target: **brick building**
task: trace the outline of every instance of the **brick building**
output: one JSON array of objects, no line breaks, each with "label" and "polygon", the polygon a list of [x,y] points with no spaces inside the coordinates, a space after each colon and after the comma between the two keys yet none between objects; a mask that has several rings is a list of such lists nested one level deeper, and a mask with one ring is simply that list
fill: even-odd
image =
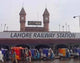
[{"label": "brick building", "polygon": [[[4,46],[5,45],[10,46],[23,45],[23,44],[27,45],[32,48],[34,48],[41,45],[45,45],[49,46],[54,49],[58,47],[59,46],[71,48],[75,46],[79,46],[80,48],[80,33],[71,33],[70,31],[64,32],[66,31],[49,31],[49,21],[50,23],[49,18],[50,14],[49,13],[46,7],[45,10],[43,14],[43,22],[44,26],[42,27],[27,27],[25,26],[26,20],[27,16],[26,18],[26,13],[24,9],[25,8],[22,8],[19,14],[20,16],[20,31],[10,31],[0,32],[0,47]],[[38,20],[37,22],[39,22]]]},{"label": "brick building", "polygon": [[46,7],[45,10],[43,14],[43,21],[44,27],[25,27],[26,19],[26,13],[24,9],[25,8],[22,8],[19,14],[20,16],[20,31],[23,32],[48,32],[49,30],[49,13],[47,9]]}]

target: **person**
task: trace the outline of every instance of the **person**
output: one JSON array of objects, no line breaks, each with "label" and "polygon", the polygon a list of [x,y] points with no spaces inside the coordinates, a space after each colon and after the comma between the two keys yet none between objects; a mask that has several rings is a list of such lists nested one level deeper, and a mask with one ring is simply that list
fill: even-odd
[{"label": "person", "polygon": [[25,48],[25,50],[26,60],[30,62],[28,63],[31,63],[31,51],[27,48]]},{"label": "person", "polygon": [[13,49],[12,52],[12,63],[17,63],[16,53]]},{"label": "person", "polygon": [[4,62],[3,57],[3,55],[0,49],[0,61]]},{"label": "person", "polygon": [[43,59],[43,51],[40,47],[39,51],[40,55],[40,59]]},{"label": "person", "polygon": [[29,53],[29,63],[31,63],[31,51],[29,50],[28,49]]},{"label": "person", "polygon": [[9,49],[9,63],[12,63],[12,60],[11,62],[12,58],[11,49]]},{"label": "person", "polygon": [[37,51],[38,50],[34,49],[34,59],[37,59]]},{"label": "person", "polygon": [[66,57],[69,58],[70,56],[70,54],[69,49],[66,49]]},{"label": "person", "polygon": [[53,59],[54,55],[55,56],[52,49],[50,47],[48,54],[49,59]]},{"label": "person", "polygon": [[37,59],[40,59],[40,54],[38,50],[37,51]]},{"label": "person", "polygon": [[50,55],[51,52],[49,48],[48,54],[48,58],[50,58],[51,54]]}]

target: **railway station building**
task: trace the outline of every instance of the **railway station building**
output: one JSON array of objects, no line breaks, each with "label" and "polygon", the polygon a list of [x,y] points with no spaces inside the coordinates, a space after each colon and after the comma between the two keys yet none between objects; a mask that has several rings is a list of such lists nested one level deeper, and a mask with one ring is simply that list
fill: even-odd
[{"label": "railway station building", "polygon": [[8,31],[0,32],[0,47],[7,46],[5,47],[9,46],[8,47],[19,45],[26,45],[30,47],[31,48],[37,48],[43,46],[41,47],[45,46],[43,47],[49,47],[53,49],[56,49],[60,47],[68,47],[66,48],[80,47],[80,33],[73,33],[69,31],[49,31],[49,25],[50,19],[50,15],[47,8],[45,8],[45,9],[42,16],[43,18],[43,20],[41,23],[41,21],[28,21],[28,25],[42,25],[42,23],[43,21],[43,23],[44,26],[42,27],[26,27],[25,22],[26,24],[26,17],[27,19],[26,15],[27,15],[24,9],[25,8],[22,8],[19,14],[20,18],[19,21],[20,19],[20,31]]}]

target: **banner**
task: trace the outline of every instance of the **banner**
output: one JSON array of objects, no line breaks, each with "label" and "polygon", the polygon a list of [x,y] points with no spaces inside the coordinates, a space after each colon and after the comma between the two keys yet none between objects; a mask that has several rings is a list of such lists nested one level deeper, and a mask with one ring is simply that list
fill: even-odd
[{"label": "banner", "polygon": [[[11,39],[16,38],[21,38],[24,39],[22,38],[27,39],[69,39],[80,38],[80,34],[73,33],[69,32],[0,32],[0,38],[13,38]],[[78,35],[79,35],[79,36],[78,37]]]}]

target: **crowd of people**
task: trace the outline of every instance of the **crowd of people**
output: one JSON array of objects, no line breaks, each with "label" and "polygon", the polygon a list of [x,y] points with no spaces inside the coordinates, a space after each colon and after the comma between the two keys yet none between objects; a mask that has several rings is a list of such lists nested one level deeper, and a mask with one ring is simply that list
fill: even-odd
[{"label": "crowd of people", "polygon": [[[15,63],[19,63],[19,61],[24,60],[29,61],[27,62],[31,63],[31,52],[28,48],[24,48],[24,52],[22,54],[20,50],[19,52],[17,47],[17,49],[9,49],[11,50],[1,48],[0,53],[0,61],[3,62]],[[17,59],[21,57],[24,57],[20,59]]]},{"label": "crowd of people", "polygon": [[45,48],[41,49],[42,48],[38,49],[40,50],[34,49],[34,53],[31,49],[32,55],[32,59],[53,59],[54,57],[54,53],[52,49],[50,47],[49,49]]},{"label": "crowd of people", "polygon": [[3,49],[3,47],[0,51],[0,61],[4,62],[8,61],[10,63],[19,63],[21,61],[29,61],[27,62],[31,63],[31,59],[42,59],[47,57],[49,60],[49,58],[53,58],[53,54],[54,56],[53,51],[50,47],[50,49],[44,49],[46,50],[42,49],[38,49],[40,50],[34,49],[32,49],[24,48],[19,51],[18,49],[9,49],[11,50]]}]

